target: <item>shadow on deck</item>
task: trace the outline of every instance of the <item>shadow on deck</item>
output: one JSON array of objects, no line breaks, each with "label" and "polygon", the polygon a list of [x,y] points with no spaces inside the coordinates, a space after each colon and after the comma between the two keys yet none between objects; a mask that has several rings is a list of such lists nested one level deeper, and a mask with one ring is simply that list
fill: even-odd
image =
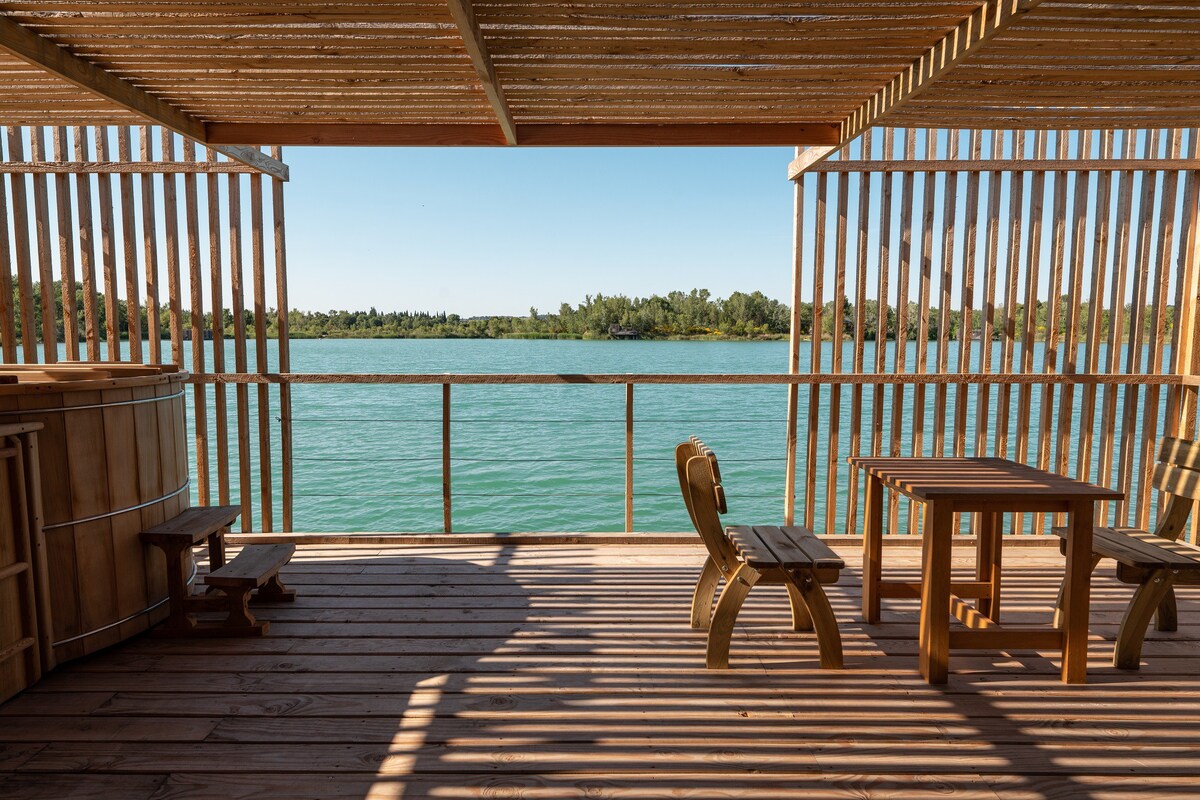
[{"label": "shadow on deck", "polygon": [[[1110,667],[1112,643],[1129,590],[1100,571],[1095,585],[1091,684],[1079,687],[1059,683],[1056,658],[1026,651],[953,656],[949,686],[929,687],[916,674],[916,601],[886,601],[883,624],[865,627],[858,619],[858,576],[851,569],[830,592],[845,640],[846,671],[821,671],[812,635],[792,633],[782,586],[758,589],[743,610],[728,672],[703,670],[704,635],[686,627],[691,585],[703,556],[699,547],[565,545],[561,546],[306,547],[284,573],[301,595],[295,605],[264,609],[272,634],[261,640],[172,641],[143,637],[61,669],[0,709],[0,796],[7,798],[491,798],[1067,798],[1194,797],[1200,774],[1200,591],[1180,589],[1180,632],[1149,635],[1142,672],[1129,674]],[[1005,619],[1047,621],[1063,562],[1053,548],[1018,548],[1007,559]],[[886,553],[885,568],[915,571],[917,550],[902,547]]]}]

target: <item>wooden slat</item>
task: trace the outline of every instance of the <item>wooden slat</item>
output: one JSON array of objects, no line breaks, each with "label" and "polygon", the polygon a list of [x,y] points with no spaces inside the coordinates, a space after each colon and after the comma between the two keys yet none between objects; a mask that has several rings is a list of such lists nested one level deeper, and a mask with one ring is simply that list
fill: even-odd
[{"label": "wooden slat", "polygon": [[[100,337],[97,306],[97,297],[95,273],[95,240],[93,224],[91,178],[85,175],[76,175],[75,189],[78,211],[78,229],[84,327],[87,360],[100,361]],[[77,156],[81,160],[87,160],[89,156],[88,128],[74,127],[72,131]]]},{"label": "wooden slat", "polygon": [[[8,214],[4,213],[0,215],[0,348],[3,362],[7,364],[18,362],[18,350],[15,329],[16,310],[13,305],[12,265],[11,260]],[[0,207],[8,209],[6,183],[0,178]]]},{"label": "wooden slat", "polygon": [[[127,329],[129,357],[131,361],[138,363],[143,362],[140,288],[136,225],[133,197],[133,175],[121,174],[119,178],[120,208],[123,259],[122,263],[125,280],[125,297],[127,309]],[[122,127],[117,129],[118,153],[119,162],[132,162],[131,138],[130,129]]]},{"label": "wooden slat", "polygon": [[[79,338],[78,315],[76,308],[76,269],[74,240],[75,232],[70,199],[70,179],[68,174],[57,174],[55,178],[56,212],[57,231],[63,317],[62,321],[65,354],[67,360],[79,359]],[[53,156],[56,161],[64,161],[70,157],[70,144],[67,128],[58,127],[53,130]]]},{"label": "wooden slat", "polygon": [[[824,175],[817,178],[812,281],[812,327],[810,361],[810,371],[822,371],[823,315],[824,298],[825,248],[827,221],[827,180]],[[809,403],[807,423],[804,526],[811,529],[814,525],[817,490],[817,443],[818,431],[821,426],[821,386],[812,386],[809,390]]]},{"label": "wooden slat", "polygon": [[[140,179],[141,204],[142,209],[143,252],[146,280],[145,286],[149,363],[162,363],[159,294],[159,271],[156,204],[153,175],[143,174]],[[149,162],[154,155],[150,126],[140,126],[139,132],[140,158],[142,162]]]},{"label": "wooden slat", "polygon": [[[281,372],[290,371],[289,310],[283,184],[283,180],[276,178],[272,183],[272,216],[274,239],[275,277],[279,312],[277,326],[278,363]],[[293,432],[291,414],[291,386],[280,386],[279,392],[280,412],[280,450],[282,493],[282,530],[287,533],[293,530],[294,479],[293,474]],[[271,152],[271,157],[282,164],[282,150],[275,147]]]},{"label": "wooden slat", "polygon": [[[205,369],[205,318],[201,256],[201,239],[199,225],[199,205],[197,179],[195,173],[187,173],[183,175],[186,246],[189,283],[191,358],[192,368],[198,372]],[[193,388],[193,427],[196,464],[196,488],[199,505],[210,504],[211,486],[207,398],[207,387],[197,384]],[[194,161],[196,157],[195,144],[186,138],[183,142],[183,157],[185,161]]]},{"label": "wooden slat", "polygon": [[[53,363],[58,360],[57,331],[53,285],[53,261],[51,253],[51,227],[46,180],[44,176],[34,175],[31,180],[33,186],[35,238],[37,246],[37,255],[40,306],[42,310],[40,331],[42,342],[42,362]],[[40,128],[29,128],[32,163],[44,161],[46,157],[44,131]]]},{"label": "wooden slat", "polygon": [[[169,174],[163,176],[163,200],[166,255],[165,264],[167,273],[171,348],[171,362],[177,364],[184,364],[179,248],[177,184],[175,176]],[[173,135],[169,130],[163,129],[161,139],[161,157],[166,160],[174,160],[175,144]]]},{"label": "wooden slat", "polygon": [[[119,297],[113,208],[112,203],[112,181],[110,175],[100,174],[97,178],[98,208],[105,315],[105,330],[107,346],[106,360],[116,362],[122,361],[119,318]],[[108,130],[98,126],[94,131],[97,159],[108,160]]]},{"label": "wooden slat", "polygon": [[[220,181],[218,175],[208,174],[206,178],[206,198],[209,266],[213,371],[220,373],[225,371],[224,318],[224,286],[223,273],[225,265],[221,249],[222,227],[219,186]],[[214,405],[218,501],[222,506],[230,503],[230,490],[227,393],[225,386],[215,386],[214,391]],[[213,162],[217,158],[214,150],[206,150],[206,161]]]},{"label": "wooden slat", "polygon": [[[239,175],[229,175],[228,184],[229,268],[234,337],[234,372],[243,375],[248,372],[247,339],[244,290],[241,193],[241,180]],[[253,530],[250,434],[249,385],[239,383],[235,388],[237,450],[238,468],[238,496],[241,508],[241,531],[246,532]]]},{"label": "wooden slat", "polygon": [[[261,175],[251,175],[249,179],[251,194],[251,202],[253,293],[255,336],[255,366],[258,373],[263,374],[269,371],[267,360],[266,288],[264,226],[264,204]],[[270,395],[268,386],[261,384],[257,388],[257,398],[259,481],[261,531],[268,532],[273,530],[273,502],[271,441],[270,430]]]},{"label": "wooden slat", "polygon": [[[29,236],[30,229],[26,185],[24,179],[19,176],[12,176],[10,184],[10,198],[13,222],[11,234],[17,281],[19,318],[21,322],[21,336],[22,352],[26,363],[38,363],[37,328],[35,324],[32,257]],[[24,161],[24,145],[22,128],[11,126],[7,129],[8,147],[8,159]]]}]

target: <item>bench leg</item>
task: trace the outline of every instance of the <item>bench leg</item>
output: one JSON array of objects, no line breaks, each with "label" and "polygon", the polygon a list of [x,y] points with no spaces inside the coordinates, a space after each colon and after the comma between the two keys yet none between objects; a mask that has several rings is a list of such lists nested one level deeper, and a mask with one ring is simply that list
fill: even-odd
[{"label": "bench leg", "polygon": [[[1060,585],[1054,606],[1053,627],[1058,628],[1062,628],[1062,608],[1066,581],[1064,580]],[[1101,556],[1092,555],[1091,570],[1093,572],[1101,560]]]},{"label": "bench leg", "polygon": [[711,557],[707,557],[697,581],[693,595],[691,609],[691,628],[696,629],[708,629],[711,621],[713,602],[716,589],[721,577],[720,569]]},{"label": "bench leg", "polygon": [[762,573],[743,563],[727,581],[719,599],[710,625],[706,653],[706,667],[710,669],[727,669],[729,665],[729,654],[731,638],[737,615],[747,595],[760,578]]},{"label": "bench leg", "polygon": [[789,599],[791,610],[793,630],[806,632],[814,630],[814,622],[804,594],[793,582],[790,575],[785,583]]},{"label": "bench leg", "polygon": [[278,573],[270,577],[267,581],[258,591],[253,600],[259,602],[291,602],[295,600],[296,592],[286,588],[280,579]]},{"label": "bench leg", "polygon": [[816,577],[808,570],[788,574],[788,583],[789,593],[793,590],[801,597],[810,616],[812,628],[816,634],[819,650],[821,667],[827,669],[841,669],[843,665],[843,654],[840,633],[837,622],[827,596]]},{"label": "bench leg", "polygon": [[990,596],[978,599],[976,604],[979,613],[999,623],[1001,588],[1002,556],[1003,541],[1002,518],[999,513],[985,512],[979,515],[979,527],[977,539],[977,555],[976,576],[977,580],[990,582],[991,586]]},{"label": "bench leg", "polygon": [[1156,630],[1163,632],[1173,632],[1178,630],[1178,616],[1176,600],[1173,585],[1167,591],[1159,605],[1155,615]]},{"label": "bench leg", "polygon": [[266,632],[268,623],[258,621],[249,610],[250,588],[231,587],[223,590],[227,594],[229,614],[221,626],[229,634],[261,635]]},{"label": "bench leg", "polygon": [[1173,585],[1174,577],[1169,570],[1161,569],[1152,571],[1145,581],[1139,585],[1121,623],[1118,633],[1113,659],[1114,666],[1122,669],[1135,670],[1140,667],[1142,645],[1151,618]]}]

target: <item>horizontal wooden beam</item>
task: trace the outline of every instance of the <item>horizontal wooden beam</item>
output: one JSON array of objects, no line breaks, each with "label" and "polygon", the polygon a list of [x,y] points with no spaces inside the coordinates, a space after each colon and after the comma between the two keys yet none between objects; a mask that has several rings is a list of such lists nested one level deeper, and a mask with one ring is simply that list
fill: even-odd
[{"label": "horizontal wooden beam", "polygon": [[182,162],[115,162],[111,161],[71,162],[60,162],[0,161],[0,174],[207,174],[211,173],[234,174],[258,174],[262,171],[243,162],[227,161],[218,162],[206,161]]},{"label": "horizontal wooden beam", "polygon": [[888,115],[909,102],[1022,15],[1038,5],[1043,0],[986,0],[969,16],[862,104],[842,122],[837,140],[829,143],[833,147],[813,148],[797,156],[788,166],[789,180],[795,180],[855,139],[868,128],[881,123]]},{"label": "horizontal wooden beam", "polygon": [[843,122],[840,140],[841,145],[850,142],[868,128],[877,124],[889,114],[915,99],[945,74],[1026,13],[1040,4],[1043,0],[985,0],[980,7],[865,102]]},{"label": "horizontal wooden beam", "polygon": [[253,147],[221,146],[204,143],[206,147],[233,160],[253,167],[257,172],[264,173],[281,181],[287,182],[290,178],[290,171],[287,164]]},{"label": "horizontal wooden beam", "polygon": [[[837,138],[838,126],[831,124],[533,124],[516,126],[519,145],[532,146],[785,146],[829,143]],[[508,144],[503,131],[497,124],[470,124],[440,125],[398,124],[208,123],[209,144],[250,144],[338,146],[502,146]]]},{"label": "horizontal wooden beam", "polygon": [[[1183,171],[1200,169],[1200,158],[1183,158],[1111,159],[996,159],[974,160],[963,159],[913,160],[872,160],[852,159],[822,162],[805,168],[804,172],[819,173],[847,173],[870,172],[896,173],[969,172],[1003,172],[1154,171]],[[797,171],[797,159],[789,167],[789,178],[794,179],[803,173]]]},{"label": "horizontal wooden beam", "polygon": [[[0,16],[0,52],[8,53],[41,70],[64,80],[133,113],[204,145],[208,145],[208,135],[205,123],[134,85],[113,75],[5,17]],[[251,148],[228,147],[215,149],[230,158],[249,165],[280,180],[288,181],[288,169],[285,164]]]},{"label": "horizontal wooden beam", "polygon": [[507,145],[514,145],[518,143],[516,128],[501,85],[497,76],[480,29],[475,19],[470,0],[448,0],[449,10],[458,28],[473,66],[480,79],[482,89],[491,107],[504,134]]},{"label": "horizontal wooden beam", "polygon": [[80,58],[7,18],[0,16],[0,49],[45,72],[49,73],[149,120],[198,141],[203,141],[205,137],[204,123],[133,85]]},{"label": "horizontal wooden beam", "polygon": [[609,373],[591,374],[565,374],[371,373],[191,373],[188,377],[189,382],[208,384],[388,384],[413,385],[453,384],[458,385],[558,385],[571,384],[620,385],[629,384],[662,385],[876,385],[1145,385],[1183,385],[1186,377],[1176,374],[1131,374],[1085,373],[1055,374],[1018,373],[884,373],[798,374],[776,373],[718,374]]}]

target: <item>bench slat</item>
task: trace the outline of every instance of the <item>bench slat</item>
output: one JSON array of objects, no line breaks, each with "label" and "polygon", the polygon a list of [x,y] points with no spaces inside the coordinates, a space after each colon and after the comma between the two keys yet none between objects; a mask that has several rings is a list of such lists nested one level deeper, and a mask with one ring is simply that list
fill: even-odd
[{"label": "bench slat", "polygon": [[845,567],[845,561],[823,541],[809,530],[801,526],[787,526],[779,529],[782,533],[792,539],[810,558],[814,568],[822,569],[826,568],[835,569],[841,569]]},{"label": "bench slat", "polygon": [[261,586],[285,564],[290,560],[296,549],[295,544],[274,544],[272,545],[248,545],[232,560],[224,566],[205,576],[204,583],[214,586],[241,586],[249,584],[257,587]]},{"label": "bench slat", "polygon": [[193,543],[198,543],[215,533],[230,526],[239,517],[241,509],[237,506],[198,506],[185,509],[178,515],[141,533],[142,540],[151,543],[173,539],[177,540],[184,537],[190,537]]},{"label": "bench slat", "polygon": [[1158,455],[1158,461],[1193,470],[1200,471],[1200,442],[1193,442],[1178,438],[1166,437],[1162,440]]},{"label": "bench slat", "polygon": [[1152,482],[1155,487],[1169,494],[1179,495],[1200,501],[1200,472],[1189,469],[1168,464],[1161,463],[1156,466],[1152,476]]},{"label": "bench slat", "polygon": [[801,568],[844,569],[844,561],[805,527],[799,526],[732,526],[726,529],[726,534],[745,562],[756,569],[783,568]]},{"label": "bench slat", "polygon": [[726,535],[734,545],[742,559],[753,568],[760,569],[779,567],[779,562],[777,557],[755,532],[754,528],[750,526],[733,526],[726,529]]},{"label": "bench slat", "polygon": [[[1171,541],[1155,534],[1133,528],[1116,528],[1098,527],[1093,530],[1093,551],[1099,555],[1110,558],[1129,566],[1144,569],[1156,569],[1163,568],[1187,570],[1200,570],[1200,549],[1184,543]],[[1066,529],[1060,527],[1052,529],[1055,535],[1065,538]]]}]

